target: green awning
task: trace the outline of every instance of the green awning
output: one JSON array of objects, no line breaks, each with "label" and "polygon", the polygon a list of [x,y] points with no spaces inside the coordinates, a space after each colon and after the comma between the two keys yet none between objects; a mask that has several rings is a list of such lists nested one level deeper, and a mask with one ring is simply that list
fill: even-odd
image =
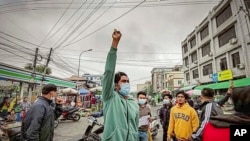
[{"label": "green awning", "polygon": [[[219,89],[225,89],[229,88],[230,84],[230,82],[228,81],[225,82],[215,83],[205,85],[201,85],[194,88],[194,89],[201,90],[204,88]],[[246,86],[250,85],[250,78],[244,78],[242,79],[234,80],[233,83],[234,83],[234,87],[239,87]]]},{"label": "green awning", "polygon": [[179,89],[179,90],[184,91],[190,90],[194,88],[196,85],[188,85],[190,86],[185,86]]}]

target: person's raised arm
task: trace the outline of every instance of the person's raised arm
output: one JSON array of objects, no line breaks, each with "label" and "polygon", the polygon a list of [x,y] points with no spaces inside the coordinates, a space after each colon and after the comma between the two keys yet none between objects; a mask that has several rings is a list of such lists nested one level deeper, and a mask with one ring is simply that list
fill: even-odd
[{"label": "person's raised arm", "polygon": [[111,48],[108,54],[106,61],[105,70],[104,75],[102,81],[103,87],[102,91],[103,90],[102,96],[104,101],[107,101],[112,97],[114,89],[114,80],[115,70],[117,54],[116,55],[118,45],[121,37],[122,35],[119,31],[115,29],[112,35],[113,40],[112,43]]}]

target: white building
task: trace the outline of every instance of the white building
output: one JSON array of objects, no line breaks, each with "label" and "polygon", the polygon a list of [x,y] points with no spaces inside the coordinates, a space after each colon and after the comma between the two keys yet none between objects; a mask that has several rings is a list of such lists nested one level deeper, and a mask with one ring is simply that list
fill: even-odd
[{"label": "white building", "polygon": [[179,68],[182,68],[182,66],[176,66],[172,68],[153,68],[152,72],[151,70],[152,78],[152,86],[153,92],[161,92],[159,91],[163,90],[167,89],[172,91],[183,86],[183,70]]},{"label": "white building", "polygon": [[237,80],[244,78],[250,77],[250,38],[249,9],[250,3],[246,4],[246,0],[223,0],[211,10],[206,18],[197,26],[193,32],[188,35],[186,39],[182,43],[182,50],[185,85],[190,85],[199,83],[204,84],[215,82],[220,82],[227,81],[231,79]]}]

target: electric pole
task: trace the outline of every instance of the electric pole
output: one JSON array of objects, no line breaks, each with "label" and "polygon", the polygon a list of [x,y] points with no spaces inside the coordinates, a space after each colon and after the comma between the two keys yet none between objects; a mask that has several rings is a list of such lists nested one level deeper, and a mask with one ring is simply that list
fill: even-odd
[{"label": "electric pole", "polygon": [[34,84],[35,72],[37,60],[38,52],[38,48],[36,48],[35,55],[33,63],[31,77],[30,82],[28,88],[28,100],[31,101],[32,92],[34,88]]},{"label": "electric pole", "polygon": [[44,67],[44,72],[43,72],[41,81],[40,86],[40,92],[42,92],[42,88],[45,75],[46,75],[46,71],[49,63],[52,52],[52,48],[51,47],[47,60],[46,65]]}]

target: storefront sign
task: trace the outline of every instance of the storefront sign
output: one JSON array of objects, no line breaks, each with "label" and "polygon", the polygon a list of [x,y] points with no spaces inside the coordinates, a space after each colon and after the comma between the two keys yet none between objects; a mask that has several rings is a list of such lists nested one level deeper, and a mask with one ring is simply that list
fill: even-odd
[{"label": "storefront sign", "polygon": [[218,72],[218,81],[230,80],[233,79],[232,71],[230,70],[226,70],[224,71]]}]

